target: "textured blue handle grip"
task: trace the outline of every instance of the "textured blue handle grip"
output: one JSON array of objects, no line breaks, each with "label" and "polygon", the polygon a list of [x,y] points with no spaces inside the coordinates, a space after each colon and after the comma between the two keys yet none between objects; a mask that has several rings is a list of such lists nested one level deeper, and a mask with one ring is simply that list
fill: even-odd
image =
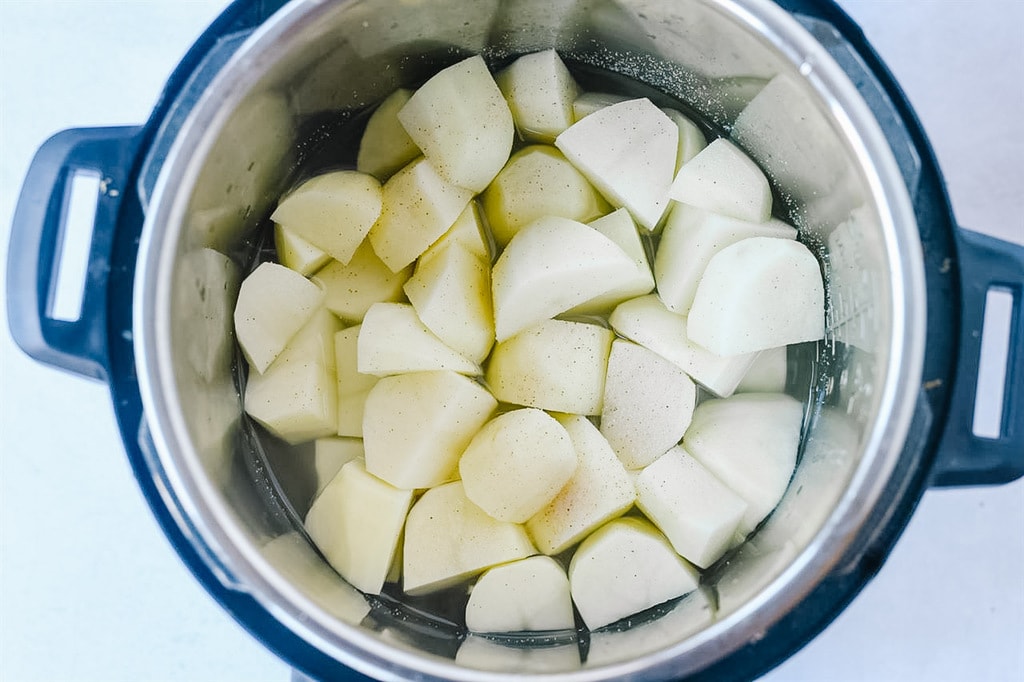
[{"label": "textured blue handle grip", "polygon": [[[106,286],[110,265],[109,260],[120,204],[138,146],[140,127],[109,127],[72,129],[58,133],[45,142],[36,153],[25,179],[14,215],[9,246],[7,273],[7,300],[9,324],[14,340],[29,355],[38,361],[92,378],[107,380],[108,373],[106,319]],[[101,178],[80,314],[77,320],[54,319],[50,314],[49,303],[57,274],[58,257],[63,238],[71,180],[79,170],[97,172]]]},{"label": "textured blue handle grip", "polygon": [[[932,474],[932,486],[996,484],[1010,482],[1024,475],[1024,247],[966,230],[957,233],[961,286],[961,327],[958,363],[950,410]],[[976,437],[972,431],[986,297],[991,287],[1004,288],[1012,294],[1014,302],[1010,325],[1009,344],[1006,369],[1001,435],[997,438]]]}]

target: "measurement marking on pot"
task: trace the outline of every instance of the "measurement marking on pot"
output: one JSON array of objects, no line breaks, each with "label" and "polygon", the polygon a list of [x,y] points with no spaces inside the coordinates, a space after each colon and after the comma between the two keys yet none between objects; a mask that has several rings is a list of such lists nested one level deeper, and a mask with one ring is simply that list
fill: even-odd
[{"label": "measurement marking on pot", "polygon": [[981,347],[972,431],[974,435],[984,438],[998,438],[1002,435],[1005,384],[1009,351],[1010,326],[1013,312],[1014,296],[1010,290],[1002,287],[991,287],[987,293],[986,298]]},{"label": "measurement marking on pot", "polygon": [[49,315],[55,320],[74,321],[80,318],[89,260],[93,229],[101,182],[101,176],[93,171],[78,171],[70,180],[58,259],[56,280],[51,290]]}]

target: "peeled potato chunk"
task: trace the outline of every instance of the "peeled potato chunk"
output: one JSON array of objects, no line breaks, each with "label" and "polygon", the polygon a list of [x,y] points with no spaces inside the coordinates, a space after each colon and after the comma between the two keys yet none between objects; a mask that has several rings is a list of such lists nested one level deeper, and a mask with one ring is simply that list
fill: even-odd
[{"label": "peeled potato chunk", "polygon": [[417,315],[424,325],[448,346],[475,363],[481,363],[486,358],[495,340],[491,285],[491,269],[489,264],[458,243],[452,243],[429,259],[420,259],[414,274],[404,285],[404,289]]},{"label": "peeled potato chunk", "polygon": [[368,594],[379,594],[390,569],[412,499],[412,491],[395,488],[367,472],[361,459],[356,459],[345,464],[314,501],[305,519],[306,530],[332,567],[353,586]]},{"label": "peeled potato chunk", "polygon": [[523,523],[550,502],[573,474],[577,466],[577,458],[571,441],[563,426],[540,409],[526,408],[504,413],[488,422],[473,438],[459,460],[459,471],[468,497],[496,520]]},{"label": "peeled potato chunk", "polygon": [[669,194],[672,199],[710,211],[750,222],[765,222],[771,217],[772,195],[767,178],[755,162],[733,143],[723,138],[718,138],[680,168],[674,179]]},{"label": "peeled potato chunk", "polygon": [[375,303],[367,312],[362,323],[357,345],[358,369],[360,373],[381,376],[404,373],[448,370],[470,375],[477,375],[483,373],[479,366],[449,347],[428,329],[419,318],[411,305],[399,303]]},{"label": "peeled potato chunk", "polygon": [[360,373],[358,369],[358,337],[362,326],[357,325],[338,332],[335,336],[336,371],[338,388],[338,435],[361,438],[363,434],[362,426],[366,397],[378,380],[376,376]]},{"label": "peeled potato chunk", "polygon": [[398,272],[412,263],[454,224],[471,200],[473,192],[446,181],[426,158],[419,158],[392,176],[383,186],[383,200],[381,214],[368,233],[369,241],[380,260],[393,272]]},{"label": "peeled potato chunk", "polygon": [[596,92],[584,92],[577,97],[573,102],[573,108],[574,122],[578,122],[585,117],[601,109],[630,99],[628,96],[610,93]]},{"label": "peeled potato chunk", "polygon": [[281,265],[267,262],[260,265],[242,281],[233,315],[236,338],[249,365],[262,374],[283,350],[289,341],[310,318],[324,299],[324,293],[318,286],[299,274]]},{"label": "peeled potato chunk", "polygon": [[271,216],[271,220],[343,263],[347,263],[381,213],[382,193],[380,182],[371,175],[357,171],[343,170],[318,175],[304,182],[283,198]]},{"label": "peeled potato chunk", "polygon": [[316,478],[316,491],[314,498],[322,491],[346,463],[358,458],[363,458],[364,454],[362,440],[358,438],[338,437],[324,437],[314,440],[314,471]]},{"label": "peeled potato chunk", "polygon": [[494,396],[500,401],[547,410],[595,416],[601,412],[607,363],[614,334],[606,328],[590,324],[557,320],[547,320],[495,346],[486,371],[486,382]]},{"label": "peeled potato chunk", "polygon": [[610,520],[624,513],[632,506],[636,495],[631,478],[597,428],[585,416],[559,414],[555,417],[569,435],[578,461],[571,478],[548,504],[526,522],[527,530],[539,550],[548,555],[556,555],[573,546],[591,532]]},{"label": "peeled potato chunk", "polygon": [[676,164],[676,171],[695,156],[707,146],[707,141],[702,131],[687,117],[677,110],[669,108],[661,109],[677,126],[679,134]]},{"label": "peeled potato chunk", "polygon": [[466,627],[473,632],[490,633],[565,630],[575,626],[568,579],[565,570],[554,560],[547,556],[539,555],[491,568],[480,577],[472,589],[466,609]]},{"label": "peeled potato chunk", "polygon": [[609,318],[612,328],[621,335],[656,353],[681,368],[694,380],[718,396],[730,396],[756,358],[755,352],[731,356],[719,356],[691,341],[687,333],[688,323],[687,318],[668,310],[657,295],[652,294],[627,301],[617,306]]},{"label": "peeled potato chunk", "polygon": [[398,112],[406,103],[412,95],[412,90],[399,88],[383,100],[370,117],[360,141],[356,164],[357,170],[370,174],[383,181],[420,155],[420,150],[407,133],[397,117]]},{"label": "peeled potato chunk", "polygon": [[763,237],[755,237],[740,241],[722,250],[712,258],[698,286],[689,316],[688,334],[690,339],[719,356],[754,352],[790,344],[821,339],[824,335],[824,290],[819,262],[806,246],[794,240]]},{"label": "peeled potato chunk", "polygon": [[573,220],[552,216],[537,220],[521,230],[510,242],[495,264],[492,273],[492,284],[496,338],[503,341],[534,325],[634,280],[636,276],[635,261],[611,240],[592,228]]},{"label": "peeled potato chunk", "polygon": [[331,261],[317,272],[311,279],[323,289],[326,307],[344,320],[353,323],[359,323],[371,305],[383,301],[399,301],[404,299],[403,285],[412,273],[412,267],[393,272],[378,258],[367,240],[357,249],[347,265],[337,261]]},{"label": "peeled potato chunk", "polygon": [[637,505],[666,536],[679,554],[700,568],[707,568],[728,550],[747,509],[747,503],[691,456],[680,445],[672,448],[641,471],[636,477]]},{"label": "peeled potato chunk", "polygon": [[700,280],[712,258],[723,249],[743,239],[760,236],[793,239],[797,234],[796,229],[775,218],[764,223],[754,223],[729,217],[677,202],[671,209],[665,224],[654,260],[654,275],[657,281],[658,293],[667,308],[681,315],[688,315]]},{"label": "peeled potato chunk", "polygon": [[472,253],[489,265],[491,261],[491,250],[490,239],[481,219],[478,203],[474,200],[469,203],[450,228],[419,257],[418,265],[424,265],[437,254],[445,250],[447,246],[455,244]]},{"label": "peeled potato chunk", "polygon": [[380,379],[366,398],[363,425],[363,433],[367,470],[399,488],[428,488],[455,479],[460,455],[497,406],[497,402],[491,394],[472,380],[450,370],[397,375]]},{"label": "peeled potato chunk", "polygon": [[508,159],[515,135],[512,115],[504,98],[482,57],[476,55],[450,66],[433,76],[420,87],[398,113],[398,118],[409,135],[442,176],[450,183],[477,193],[486,188]]},{"label": "peeled potato chunk", "polygon": [[524,139],[551,143],[558,134],[574,123],[573,102],[581,91],[556,51],[552,49],[521,56],[495,78],[510,108],[515,126]]},{"label": "peeled potato chunk", "polygon": [[758,354],[756,359],[739,384],[736,389],[736,393],[783,393],[786,388],[788,369],[788,348],[783,346],[763,351]]},{"label": "peeled potato chunk", "polygon": [[782,394],[747,393],[735,395],[726,399],[706,401],[696,408],[692,421],[682,443],[686,450],[706,468],[747,502],[748,506],[738,530],[745,535],[752,531],[777,505],[788,485],[794,471],[799,444],[803,413],[800,403],[792,397]]},{"label": "peeled potato chunk", "polygon": [[669,202],[668,192],[675,172],[679,129],[667,115],[646,99],[635,99],[622,102],[600,109],[580,120],[556,138],[555,144],[565,155],[615,207],[626,207],[641,226],[648,231],[655,231]]},{"label": "peeled potato chunk", "polygon": [[331,261],[330,255],[296,234],[277,224],[274,231],[275,239],[275,248],[279,262],[286,267],[303,275],[308,276]]},{"label": "peeled potato chunk", "polygon": [[637,518],[619,518],[608,523],[581,543],[570,562],[569,576],[572,598],[585,624],[592,631],[659,604],[698,589],[698,575],[696,570],[680,557],[661,533],[648,522]]},{"label": "peeled potato chunk", "polygon": [[620,208],[589,223],[589,226],[615,243],[634,261],[635,273],[628,281],[624,281],[608,291],[570,309],[568,314],[587,314],[606,313],[620,303],[630,299],[650,293],[655,288],[655,282],[645,249],[635,223],[627,210]]},{"label": "peeled potato chunk", "polygon": [[623,339],[613,341],[609,361],[601,420],[601,431],[627,469],[644,468],[681,440],[691,420],[697,393],[695,384],[683,370],[652,351]]},{"label": "peeled potato chunk", "polygon": [[482,205],[494,238],[499,246],[505,246],[518,231],[535,220],[549,216],[557,216],[584,222],[597,218],[610,210],[609,205],[583,174],[572,165],[557,148],[547,145],[532,145],[522,149],[512,156],[481,196]]},{"label": "peeled potato chunk", "polygon": [[491,567],[531,556],[535,551],[522,525],[495,520],[469,500],[459,480],[427,490],[412,507],[406,521],[403,551],[403,589],[406,594],[416,596],[450,587]]}]

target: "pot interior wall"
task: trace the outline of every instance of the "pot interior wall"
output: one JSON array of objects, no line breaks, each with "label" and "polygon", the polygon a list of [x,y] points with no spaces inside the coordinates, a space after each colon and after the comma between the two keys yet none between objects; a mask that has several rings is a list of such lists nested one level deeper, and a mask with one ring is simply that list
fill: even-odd
[{"label": "pot interior wall", "polygon": [[[805,77],[809,63],[752,33],[744,18],[708,0],[614,2],[610,0],[488,0],[460,3],[425,0],[367,0],[286,7],[226,69],[233,79],[196,108],[213,112],[191,155],[192,173],[172,198],[183,206],[181,223],[167,225],[177,255],[169,279],[171,350],[176,399],[187,434],[187,451],[170,455],[173,465],[206,482],[196,490],[216,512],[206,524],[232,527],[232,546],[210,541],[229,566],[253,565],[280,589],[267,599],[283,612],[306,612],[329,650],[416,650],[435,662],[456,657],[460,665],[491,670],[571,670],[630,659],[674,645],[699,632],[737,630],[743,639],[742,612],[767,592],[784,588],[772,582],[819,539],[862,462],[869,433],[878,420],[878,396],[889,362],[893,294],[878,202],[847,131]],[[827,339],[790,349],[788,390],[808,406],[798,472],[780,506],[751,540],[706,573],[702,595],[666,606],[630,627],[592,634],[582,648],[574,634],[507,645],[463,636],[453,615],[364,597],[342,581],[310,546],[298,525],[313,495],[312,452],[285,448],[241,418],[239,388],[244,380],[230,325],[239,278],[271,249],[266,216],[281,193],[305,174],[353,163],[361,115],[397,87],[414,87],[439,69],[470,54],[482,53],[496,68],[520,54],[556,47],[581,81],[591,89],[626,90],[684,109],[714,134],[730,136],[759,162],[772,179],[778,215],[800,227],[801,237],[821,259],[828,290]]]}]

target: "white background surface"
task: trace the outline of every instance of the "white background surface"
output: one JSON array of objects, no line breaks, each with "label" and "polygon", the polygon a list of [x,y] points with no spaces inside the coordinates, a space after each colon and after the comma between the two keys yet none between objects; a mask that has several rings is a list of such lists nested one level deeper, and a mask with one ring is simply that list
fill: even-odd
[{"label": "white background surface", "polygon": [[[37,365],[17,351],[3,323],[0,344],[0,680],[247,680],[287,681],[288,670],[228,617],[188,574],[155,524],[132,476],[119,439],[106,387]],[[770,680],[1023,680],[1024,664],[1024,480],[1006,487],[929,491],[881,573],[826,632],[772,674]],[[845,0],[845,6],[904,86],[935,146],[960,224],[1024,243],[1024,3],[1013,0],[917,0],[911,1]],[[143,123],[172,67],[225,4],[221,0],[69,1],[0,0],[0,255],[4,260],[15,199],[32,154],[49,135],[65,127]]]}]

